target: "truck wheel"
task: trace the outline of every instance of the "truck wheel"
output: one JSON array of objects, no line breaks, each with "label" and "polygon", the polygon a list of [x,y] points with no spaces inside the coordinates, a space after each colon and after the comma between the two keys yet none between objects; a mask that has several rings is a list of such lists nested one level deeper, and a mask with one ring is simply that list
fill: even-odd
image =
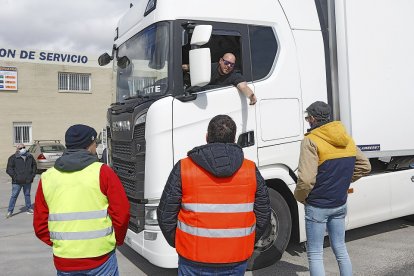
[{"label": "truck wheel", "polygon": [[271,206],[271,216],[270,223],[260,240],[256,243],[254,251],[248,262],[247,270],[255,270],[269,266],[280,260],[289,242],[290,238],[292,224],[290,210],[284,198],[276,191],[272,189],[269,189],[269,193]]}]

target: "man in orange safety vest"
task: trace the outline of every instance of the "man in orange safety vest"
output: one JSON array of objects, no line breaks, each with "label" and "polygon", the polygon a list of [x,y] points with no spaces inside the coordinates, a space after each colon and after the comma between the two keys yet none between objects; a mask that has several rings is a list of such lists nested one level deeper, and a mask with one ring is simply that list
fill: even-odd
[{"label": "man in orange safety vest", "polygon": [[269,222],[270,216],[270,204],[268,192],[265,182],[253,161],[244,158],[242,149],[235,143],[236,124],[228,115],[218,115],[211,120],[208,126],[207,139],[207,144],[195,148],[188,152],[188,156],[176,163],[169,177],[163,192],[157,212],[159,225],[166,239],[171,246],[175,247],[179,256],[178,269],[178,275],[230,275],[244,275],[247,265],[247,261],[253,252],[255,242],[262,236]]}]

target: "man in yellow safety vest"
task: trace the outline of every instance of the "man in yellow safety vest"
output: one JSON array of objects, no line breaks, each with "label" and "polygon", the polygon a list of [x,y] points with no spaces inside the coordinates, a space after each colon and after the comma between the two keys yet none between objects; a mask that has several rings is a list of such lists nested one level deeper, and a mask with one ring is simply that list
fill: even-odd
[{"label": "man in yellow safety vest", "polygon": [[54,166],[42,174],[36,194],[33,225],[37,237],[53,248],[54,262],[58,275],[118,275],[118,269],[115,251],[115,246],[123,244],[129,222],[129,203],[120,180],[110,167],[102,163],[98,162],[96,152],[96,131],[88,126],[79,124],[71,126],[66,132],[65,139],[67,149],[62,156],[56,162]]}]

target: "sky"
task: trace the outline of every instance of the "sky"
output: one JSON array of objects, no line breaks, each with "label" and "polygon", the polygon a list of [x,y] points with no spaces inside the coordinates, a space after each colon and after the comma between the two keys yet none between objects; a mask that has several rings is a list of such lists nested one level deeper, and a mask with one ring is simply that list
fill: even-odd
[{"label": "sky", "polygon": [[44,50],[60,52],[66,52],[99,55],[105,52],[111,52],[116,26],[120,17],[128,11],[130,3],[144,0],[0,0],[0,48],[10,49]]}]

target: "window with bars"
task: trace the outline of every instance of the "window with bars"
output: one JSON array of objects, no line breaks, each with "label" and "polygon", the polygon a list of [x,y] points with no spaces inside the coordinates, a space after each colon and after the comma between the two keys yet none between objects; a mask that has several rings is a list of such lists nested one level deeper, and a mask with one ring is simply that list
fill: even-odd
[{"label": "window with bars", "polygon": [[25,144],[31,144],[32,142],[32,123],[28,122],[15,122],[17,123],[13,123],[13,134],[14,144],[22,143]]},{"label": "window with bars", "polygon": [[59,91],[76,92],[90,92],[91,81],[90,74],[74,73],[67,73],[59,72],[58,75],[58,80],[59,78],[58,85]]}]

